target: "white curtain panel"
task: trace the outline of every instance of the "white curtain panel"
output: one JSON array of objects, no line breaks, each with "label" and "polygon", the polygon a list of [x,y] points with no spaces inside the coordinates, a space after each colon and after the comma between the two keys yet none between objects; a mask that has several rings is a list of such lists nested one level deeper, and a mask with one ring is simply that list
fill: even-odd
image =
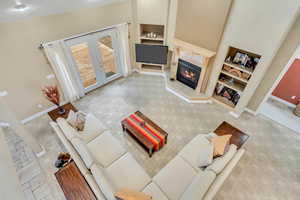
[{"label": "white curtain panel", "polygon": [[123,24],[121,24],[117,26],[118,36],[119,34],[120,49],[121,59],[121,63],[123,74],[125,77],[129,75],[131,72],[131,62],[130,57],[129,38],[129,27],[127,23]]},{"label": "white curtain panel", "polygon": [[63,42],[61,41],[55,41],[44,46],[44,50],[47,57],[59,83],[66,101],[68,102],[72,102],[79,99],[80,97],[84,96],[84,92],[77,81],[76,80],[74,73],[71,69],[71,67],[68,63],[63,46]]}]

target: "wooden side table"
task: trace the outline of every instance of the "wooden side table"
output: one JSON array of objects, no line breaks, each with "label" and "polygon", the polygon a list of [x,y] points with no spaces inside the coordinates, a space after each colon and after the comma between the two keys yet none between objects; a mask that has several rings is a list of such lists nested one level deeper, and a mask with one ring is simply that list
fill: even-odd
[{"label": "wooden side table", "polygon": [[74,161],[72,161],[55,173],[55,176],[58,182],[62,189],[67,200],[97,200],[97,199],[90,187],[83,176],[80,171],[77,167]]},{"label": "wooden side table", "polygon": [[48,112],[48,114],[53,121],[55,121],[59,118],[61,117],[63,118],[67,118],[70,111],[71,110],[73,110],[75,112],[79,111],[70,103],[68,103],[62,106],[65,110],[66,111],[65,114],[61,115],[59,114],[59,110],[57,107],[55,110]]},{"label": "wooden side table", "polygon": [[224,121],[221,125],[219,125],[217,129],[213,132],[216,134],[220,136],[225,135],[232,135],[231,139],[230,140],[230,144],[235,144],[237,147],[237,149],[240,149],[244,143],[248,140],[249,137],[250,136],[240,130],[234,127],[228,123]]}]

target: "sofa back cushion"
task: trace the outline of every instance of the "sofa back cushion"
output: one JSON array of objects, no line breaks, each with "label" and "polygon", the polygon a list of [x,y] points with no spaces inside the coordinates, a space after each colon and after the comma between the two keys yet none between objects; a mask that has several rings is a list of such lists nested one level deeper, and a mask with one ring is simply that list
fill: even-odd
[{"label": "sofa back cushion", "polygon": [[74,147],[71,143],[66,137],[65,135],[59,127],[57,123],[53,122],[50,122],[51,125],[60,139],[63,144],[66,148],[69,153],[70,153],[72,158],[75,162],[77,166],[83,175],[90,173],[88,169],[83,161]]},{"label": "sofa back cushion", "polygon": [[109,179],[108,178],[104,170],[99,164],[96,163],[92,165],[91,168],[92,175],[94,176],[95,180],[97,183],[100,189],[106,198],[106,199],[111,200],[115,200],[114,194],[116,191],[115,187],[113,185]]},{"label": "sofa back cushion", "polygon": [[208,135],[200,134],[197,136],[192,140],[180,151],[179,156],[185,160],[187,162],[197,171],[199,171],[201,166],[202,167],[206,166],[212,163],[213,159],[213,146],[210,142],[208,138]]},{"label": "sofa back cushion", "polygon": [[62,118],[58,118],[57,120],[57,124],[58,124],[63,133],[70,142],[73,138],[74,138],[78,136],[78,134],[76,130],[65,120],[67,119]]},{"label": "sofa back cushion", "polygon": [[107,128],[100,120],[93,115],[93,114],[90,113],[86,115],[86,119],[83,131],[79,132],[81,134],[85,135],[89,134],[93,134],[97,133],[99,134],[104,132]]},{"label": "sofa back cushion", "polygon": [[87,146],[96,162],[97,162],[102,165],[101,166],[105,168],[112,164],[115,161],[121,157],[126,153],[126,149],[122,146],[118,140],[113,136],[112,135],[110,131],[105,131],[105,132],[87,144]]},{"label": "sofa back cushion", "polygon": [[212,183],[216,177],[216,175],[214,172],[210,171],[199,171],[199,172],[191,184],[185,191],[181,197],[180,200],[197,200],[202,199]]},{"label": "sofa back cushion", "polygon": [[178,200],[184,192],[192,182],[194,178],[197,174],[195,170],[182,158],[179,156],[177,156],[171,161],[161,170],[159,172],[156,176],[154,176],[153,180],[166,195],[170,200]]},{"label": "sofa back cushion", "polygon": [[90,169],[92,165],[94,162],[94,160],[85,143],[80,139],[76,137],[72,139],[71,142],[78,153],[84,162],[87,168]]},{"label": "sofa back cushion", "polygon": [[83,131],[78,131],[68,123],[66,119],[62,118],[57,119],[57,122],[60,127],[67,138],[70,142],[72,139],[72,138],[77,137],[83,140],[84,140],[85,143],[88,143],[94,139],[98,136],[102,134],[104,131],[108,130],[107,128],[100,120],[96,118],[93,114],[89,113],[88,115],[87,113]]},{"label": "sofa back cushion", "polygon": [[222,171],[232,158],[233,158],[237,151],[237,146],[233,144],[231,144],[229,148],[228,152],[226,152],[223,156],[215,158],[213,161],[213,163],[206,168],[206,170],[210,170],[216,173],[217,174],[221,173]]}]

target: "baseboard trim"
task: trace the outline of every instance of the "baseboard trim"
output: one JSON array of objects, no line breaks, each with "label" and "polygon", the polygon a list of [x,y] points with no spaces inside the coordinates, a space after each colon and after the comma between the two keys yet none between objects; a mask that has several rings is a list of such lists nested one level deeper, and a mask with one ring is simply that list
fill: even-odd
[{"label": "baseboard trim", "polygon": [[137,69],[134,69],[133,71],[138,73],[148,75],[152,75],[161,76],[165,78],[165,89],[176,96],[185,101],[189,103],[202,103],[211,104],[212,102],[212,100],[191,100],[184,96],[180,94],[168,87],[167,86],[167,79],[166,81],[167,77],[166,75],[163,71],[162,73],[158,72],[144,72]]},{"label": "baseboard trim", "polygon": [[[52,106],[42,111],[28,117],[22,120],[21,121],[22,124],[25,124],[41,116],[46,114],[51,111],[56,109],[58,107],[55,105],[53,106]],[[63,105],[65,104],[69,102],[63,102],[59,105]]]},{"label": "baseboard trim", "polygon": [[42,149],[42,151],[34,154],[39,158],[43,156],[44,154],[45,156],[46,150],[43,145],[40,145]]},{"label": "baseboard trim", "polygon": [[239,118],[240,116],[240,114],[235,113],[231,111],[232,112],[229,112],[230,115],[236,118]]},{"label": "baseboard trim", "polygon": [[4,122],[0,122],[0,127],[6,128],[12,126],[8,123]]},{"label": "baseboard trim", "polygon": [[292,108],[295,108],[297,106],[289,102],[284,100],[272,95],[270,95],[270,98],[276,101],[279,101],[280,103],[284,103],[283,104]]},{"label": "baseboard trim", "polygon": [[245,108],[245,111],[255,116],[257,115],[257,112],[254,111],[248,108]]},{"label": "baseboard trim", "polygon": [[202,103],[211,104],[212,102],[212,100],[190,100],[184,96],[167,87],[165,89],[171,93],[175,95],[185,101],[189,103]]},{"label": "baseboard trim", "polygon": [[52,106],[47,109],[37,113],[26,118],[22,120],[21,121],[22,124],[25,124],[41,116],[46,114],[51,111],[57,108],[57,106]]},{"label": "baseboard trim", "polygon": [[165,75],[162,71],[162,73],[158,72],[151,72],[137,71],[138,73],[148,75],[162,76],[165,77]]}]

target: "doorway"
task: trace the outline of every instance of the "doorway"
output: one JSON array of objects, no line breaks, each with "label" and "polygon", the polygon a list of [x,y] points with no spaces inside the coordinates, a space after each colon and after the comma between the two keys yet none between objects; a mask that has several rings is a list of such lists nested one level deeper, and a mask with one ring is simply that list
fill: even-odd
[{"label": "doorway", "polygon": [[300,45],[287,64],[284,69],[280,74],[259,108],[259,113],[283,125],[284,126],[293,130],[296,132],[300,133],[300,117],[294,114],[294,110],[296,106],[300,104],[300,91],[299,87],[300,81],[299,77],[300,73]]},{"label": "doorway", "polygon": [[116,29],[112,29],[103,31],[89,34],[71,39],[65,40],[65,45],[67,53],[68,59],[73,67],[77,79],[81,84],[82,89],[86,93],[99,87],[121,76],[120,56],[119,47],[119,43],[117,39],[117,33]]}]

